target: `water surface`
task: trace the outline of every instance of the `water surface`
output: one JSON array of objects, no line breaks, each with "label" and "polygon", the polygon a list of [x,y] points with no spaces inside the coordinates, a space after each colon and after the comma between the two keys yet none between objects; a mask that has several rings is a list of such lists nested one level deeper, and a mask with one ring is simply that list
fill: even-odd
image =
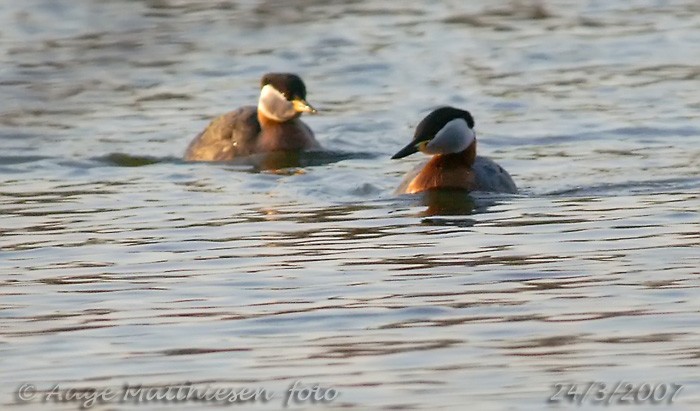
[{"label": "water surface", "polygon": [[[691,410],[700,407],[698,270],[700,238],[700,93],[700,10],[693,0],[612,2],[551,0],[543,3],[452,1],[431,5],[418,1],[291,2],[99,1],[27,0],[0,4],[1,86],[0,119],[0,375],[2,408],[19,408],[14,392],[22,382],[49,387],[120,387],[126,383],[160,387],[189,381],[200,386],[261,387],[280,394],[294,381],[336,388],[341,395],[329,404],[295,408],[459,410],[561,409],[576,405],[547,403],[555,383],[675,383],[685,385],[672,409]],[[322,113],[304,117],[328,152],[279,171],[246,163],[204,164],[181,161],[186,146],[214,115],[256,100],[259,75],[270,70],[298,72],[306,80],[309,100]],[[476,194],[455,209],[392,194],[403,174],[423,159],[418,154],[397,162],[388,158],[408,141],[417,122],[433,108],[444,103],[469,109],[476,119],[480,151],[508,169],[522,191],[517,197]],[[99,404],[98,409],[201,409],[202,403]],[[74,402],[25,405],[25,409],[76,409]],[[279,409],[282,400],[243,405],[242,409]],[[664,409],[646,402],[634,409]]]}]

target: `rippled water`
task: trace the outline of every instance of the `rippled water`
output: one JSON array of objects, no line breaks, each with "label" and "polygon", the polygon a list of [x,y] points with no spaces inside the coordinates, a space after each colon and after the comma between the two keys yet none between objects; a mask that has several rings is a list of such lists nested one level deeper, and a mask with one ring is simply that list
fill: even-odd
[{"label": "rippled water", "polygon": [[[672,409],[691,410],[700,407],[700,282],[700,115],[700,8],[695,0],[645,1],[442,2],[320,1],[257,2],[24,0],[0,3],[1,87],[4,97],[0,103],[0,280],[0,405],[14,407],[18,385],[31,382],[40,390],[61,387],[120,387],[126,383],[161,387],[188,381],[200,386],[265,388],[279,394],[272,402],[243,405],[241,409],[279,409],[283,391],[295,381],[335,388],[340,396],[328,404],[306,405],[305,409],[551,409],[577,407],[567,402],[548,404],[555,383],[676,383],[685,386]],[[304,117],[330,154],[305,156],[297,166],[275,171],[244,164],[196,164],[180,160],[186,146],[214,115],[256,100],[258,76],[270,70],[299,72],[320,115]],[[476,118],[480,152],[504,165],[521,188],[520,196],[475,195],[457,202],[392,195],[403,174],[422,159],[388,160],[412,135],[412,129],[429,110],[442,103],[468,108]],[[200,409],[203,403],[168,404],[99,404],[98,409]],[[50,401],[25,408],[76,409],[78,404]],[[646,402],[634,409],[664,409]],[[580,408],[601,408],[586,400]]]}]

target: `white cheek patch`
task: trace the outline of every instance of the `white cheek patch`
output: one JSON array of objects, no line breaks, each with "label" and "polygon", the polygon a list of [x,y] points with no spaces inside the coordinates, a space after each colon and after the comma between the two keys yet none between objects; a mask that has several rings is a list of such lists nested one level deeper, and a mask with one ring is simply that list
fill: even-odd
[{"label": "white cheek patch", "polygon": [[473,130],[468,127],[467,122],[463,119],[459,118],[450,121],[437,133],[433,139],[429,141],[424,150],[426,154],[441,154],[458,153],[463,151],[475,141],[475,134]]},{"label": "white cheek patch", "polygon": [[297,115],[297,113],[294,109],[292,102],[288,101],[282,93],[281,93],[271,85],[269,84],[262,87],[258,105],[258,109],[267,117],[279,122],[284,122],[289,120]]}]

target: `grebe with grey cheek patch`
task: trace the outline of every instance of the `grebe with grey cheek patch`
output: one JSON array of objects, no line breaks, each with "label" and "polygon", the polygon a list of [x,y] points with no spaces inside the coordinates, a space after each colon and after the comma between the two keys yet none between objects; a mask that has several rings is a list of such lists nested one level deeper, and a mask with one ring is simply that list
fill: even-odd
[{"label": "grebe with grey cheek patch", "polygon": [[412,141],[391,158],[399,159],[419,151],[433,156],[429,161],[408,173],[396,192],[400,194],[410,194],[437,189],[461,189],[469,191],[481,191],[511,193],[517,193],[517,188],[510,175],[501,167],[490,159],[476,155],[476,135],[473,129],[475,124],[470,112],[451,107],[442,107],[433,111],[421,121],[417,127]]},{"label": "grebe with grey cheek patch", "polygon": [[245,106],[215,118],[190,144],[185,154],[185,159],[191,161],[226,161],[251,154],[284,151],[320,150],[321,146],[316,140],[312,131],[299,117],[303,113],[316,113],[315,109],[306,101],[306,86],[298,75],[287,73],[267,73],[262,77],[260,96],[257,106]]}]

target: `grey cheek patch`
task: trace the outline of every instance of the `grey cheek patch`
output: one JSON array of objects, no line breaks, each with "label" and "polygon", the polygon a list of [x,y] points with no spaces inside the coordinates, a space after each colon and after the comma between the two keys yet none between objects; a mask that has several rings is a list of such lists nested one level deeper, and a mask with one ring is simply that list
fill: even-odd
[{"label": "grey cheek patch", "polygon": [[266,117],[270,118],[279,122],[287,121],[293,118],[297,115],[292,103],[285,98],[284,95],[277,90],[269,84],[262,87],[258,107]]},{"label": "grey cheek patch", "polygon": [[469,128],[464,119],[459,118],[449,121],[435,136],[426,146],[425,152],[429,154],[441,154],[458,153],[466,149],[469,145],[473,143],[475,139],[475,134],[473,130]]}]

